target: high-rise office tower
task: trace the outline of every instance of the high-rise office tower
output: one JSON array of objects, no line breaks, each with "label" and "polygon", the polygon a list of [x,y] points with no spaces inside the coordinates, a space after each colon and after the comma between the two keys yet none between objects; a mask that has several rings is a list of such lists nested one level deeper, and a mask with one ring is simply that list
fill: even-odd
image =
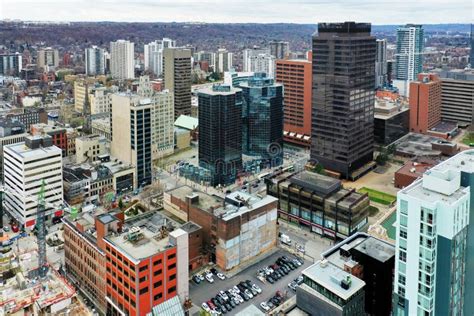
[{"label": "high-rise office tower", "polygon": [[113,78],[122,80],[127,79],[135,79],[134,70],[134,43],[126,40],[118,40],[118,41],[110,43],[110,71]]},{"label": "high-rise office tower", "polygon": [[120,93],[112,95],[112,131],[111,154],[124,162],[132,164],[136,167],[136,183],[140,186],[151,184],[152,180],[152,119],[153,103],[150,98],[143,98],[135,94]]},{"label": "high-rise office tower", "polygon": [[472,216],[474,209],[473,199],[474,193],[474,149],[462,152],[430,169],[422,177],[397,193],[397,222],[396,253],[393,301],[393,316],[408,315],[474,315],[474,241],[473,237],[474,225]]},{"label": "high-rise office tower", "polygon": [[163,48],[169,48],[176,47],[176,41],[168,38],[164,38],[161,40],[157,40],[148,44],[144,44],[144,65],[145,69],[153,72],[155,76],[161,76],[163,72]]},{"label": "high-rise office tower", "polygon": [[242,116],[243,120],[242,145],[243,154],[254,156],[259,156],[270,161],[274,165],[282,164],[283,150],[283,85],[279,83],[275,83],[273,79],[268,77],[263,73],[257,73],[247,81],[241,82],[239,86],[242,90],[243,96]]},{"label": "high-rise office tower", "polygon": [[191,115],[191,52],[189,49],[179,48],[165,48],[163,54],[164,55],[163,68],[164,88],[170,90],[174,95],[174,103],[175,119],[181,115]]},{"label": "high-rise office tower", "polygon": [[53,145],[51,136],[47,135],[39,136],[26,136],[25,142],[3,146],[4,154],[4,184],[7,189],[18,194],[6,194],[4,202],[5,210],[22,226],[30,228],[35,225],[37,214],[38,199],[37,196],[43,181],[45,182],[45,200],[47,204],[45,211],[46,220],[50,220],[54,216],[63,214],[58,214],[58,210],[50,205],[62,205],[63,197],[62,164],[62,153],[61,149]]},{"label": "high-rise office tower", "polygon": [[418,80],[410,82],[410,97],[409,101],[410,105],[410,132],[423,133],[423,134],[434,127],[440,122],[441,116],[441,92],[442,90],[440,81],[437,75],[433,74],[424,74],[422,73],[418,75]]},{"label": "high-rise office tower", "polygon": [[218,49],[218,50],[215,56],[216,56],[216,71],[220,73],[223,73],[230,70],[232,68],[233,64],[233,53],[229,52],[225,49],[221,48],[222,49]]},{"label": "high-rise office tower", "polygon": [[59,65],[59,54],[58,50],[50,48],[46,48],[38,50],[37,57],[37,65],[39,68],[54,67],[58,67]]},{"label": "high-rise office tower", "polygon": [[375,59],[376,47],[375,38],[370,35],[371,25],[367,23],[343,22],[345,23],[319,23],[318,28],[318,34],[313,37],[313,71],[312,136],[311,159],[321,164],[325,168],[339,173],[342,177],[352,179],[359,176],[366,166],[373,158],[374,101]]},{"label": "high-rise office tower", "polygon": [[92,46],[91,48],[85,48],[85,67],[86,75],[101,75],[105,74],[105,50],[96,46]]},{"label": "high-rise office tower", "polygon": [[401,80],[406,80],[410,81],[416,79],[418,74],[422,72],[423,68],[423,54],[422,56],[424,45],[424,31],[421,25],[408,24],[397,29],[396,65],[396,79]]},{"label": "high-rise office tower", "polygon": [[19,52],[14,54],[0,54],[0,75],[9,76],[19,76],[22,69],[22,56]]},{"label": "high-rise office tower", "polygon": [[271,41],[269,44],[270,50],[270,54],[274,56],[277,59],[282,59],[286,58],[289,54],[289,43],[284,41]]},{"label": "high-rise office tower", "polygon": [[386,39],[376,39],[376,51],[375,74],[375,88],[382,87],[387,81],[387,43]]},{"label": "high-rise office tower", "polygon": [[470,52],[470,64],[472,69],[474,69],[474,24],[471,23],[470,41],[470,45],[471,49]]},{"label": "high-rise office tower", "polygon": [[241,89],[231,87],[230,85],[219,85],[217,84],[212,87],[198,91],[199,105],[199,165],[204,168],[210,170],[212,178],[212,185],[226,185],[234,182],[238,171],[242,169],[242,93]]},{"label": "high-rise office tower", "polygon": [[302,146],[309,147],[311,144],[310,138],[311,134],[312,78],[312,64],[310,60],[300,59],[281,59],[276,61],[276,81],[283,84],[284,88],[284,140]]}]

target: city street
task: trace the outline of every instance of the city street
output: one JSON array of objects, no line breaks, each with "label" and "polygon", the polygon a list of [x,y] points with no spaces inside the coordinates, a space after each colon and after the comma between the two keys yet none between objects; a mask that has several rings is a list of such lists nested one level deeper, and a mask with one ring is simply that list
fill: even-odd
[{"label": "city street", "polygon": [[[288,288],[288,284],[300,275],[302,270],[312,264],[312,261],[306,259],[302,266],[294,270],[273,284],[264,283],[257,278],[257,271],[265,266],[274,264],[278,257],[285,255],[289,257],[294,257],[285,250],[280,249],[274,254],[270,256],[258,263],[251,266],[232,278],[221,280],[215,277],[213,285],[206,281],[204,281],[197,285],[191,280],[189,286],[191,299],[194,305],[201,309],[201,304],[213,297],[215,297],[220,290],[227,290],[242,281],[249,280],[256,284],[262,289],[262,293],[251,299],[235,307],[230,314],[235,314],[252,304],[260,308],[259,304],[275,295],[276,291],[281,291],[283,293],[287,293],[288,297],[295,295],[295,292]],[[192,315],[199,315],[198,312]]]}]

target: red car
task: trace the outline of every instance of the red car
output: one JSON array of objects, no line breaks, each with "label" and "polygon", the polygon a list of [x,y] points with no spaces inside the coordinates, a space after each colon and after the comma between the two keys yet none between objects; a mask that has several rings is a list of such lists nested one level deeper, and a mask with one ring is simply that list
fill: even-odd
[{"label": "red car", "polygon": [[213,301],[209,300],[206,302],[209,307],[213,310],[217,307],[211,302]]},{"label": "red car", "polygon": [[17,233],[19,231],[19,227],[17,225],[13,224],[12,226],[11,224],[11,228],[14,233]]}]

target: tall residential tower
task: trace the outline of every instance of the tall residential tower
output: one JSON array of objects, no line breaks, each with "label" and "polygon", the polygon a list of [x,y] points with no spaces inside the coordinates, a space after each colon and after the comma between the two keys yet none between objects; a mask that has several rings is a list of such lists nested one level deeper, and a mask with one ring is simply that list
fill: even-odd
[{"label": "tall residential tower", "polygon": [[396,58],[396,79],[400,80],[411,81],[416,79],[418,74],[422,72],[423,68],[423,61],[424,31],[421,25],[408,24],[397,29]]}]

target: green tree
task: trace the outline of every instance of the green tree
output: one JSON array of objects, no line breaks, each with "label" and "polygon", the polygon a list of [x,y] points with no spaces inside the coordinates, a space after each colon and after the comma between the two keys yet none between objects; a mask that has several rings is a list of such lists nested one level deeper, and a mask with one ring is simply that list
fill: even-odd
[{"label": "green tree", "polygon": [[124,206],[122,199],[120,197],[118,204],[118,205],[121,210]]}]

